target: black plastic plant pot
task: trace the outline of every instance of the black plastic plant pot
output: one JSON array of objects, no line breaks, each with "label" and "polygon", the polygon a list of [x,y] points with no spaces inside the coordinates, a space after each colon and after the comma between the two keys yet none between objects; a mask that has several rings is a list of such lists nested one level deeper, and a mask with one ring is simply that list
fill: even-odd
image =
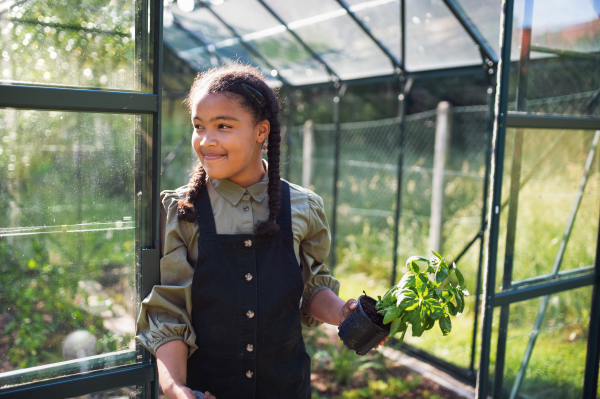
[{"label": "black plastic plant pot", "polygon": [[344,321],[338,328],[338,334],[340,338],[349,349],[355,350],[358,355],[364,355],[385,338],[390,333],[390,324],[383,325],[383,316],[377,313],[375,308],[376,300],[370,297],[364,295],[359,297],[357,307]]}]

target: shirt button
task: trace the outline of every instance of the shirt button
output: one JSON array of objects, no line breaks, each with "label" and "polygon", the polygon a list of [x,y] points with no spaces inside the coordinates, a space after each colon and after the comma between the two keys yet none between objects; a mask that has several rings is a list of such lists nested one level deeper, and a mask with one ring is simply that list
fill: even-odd
[{"label": "shirt button", "polygon": [[253,275],[251,273],[247,273],[245,276],[245,278],[247,281],[251,281],[253,279]]},{"label": "shirt button", "polygon": [[252,352],[254,349],[252,344],[248,344],[246,347],[246,349],[248,352]]},{"label": "shirt button", "polygon": [[250,310],[249,309],[246,313],[246,316],[249,318],[253,318],[254,316],[254,312]]},{"label": "shirt button", "polygon": [[249,206],[244,206],[243,209],[245,212],[249,211],[250,207],[249,209]]},{"label": "shirt button", "polygon": [[253,376],[253,372],[250,370],[249,369],[246,373],[247,378],[252,378]]},{"label": "shirt button", "polygon": [[244,243],[245,247],[251,247],[252,245],[252,241],[250,240],[246,240]]}]

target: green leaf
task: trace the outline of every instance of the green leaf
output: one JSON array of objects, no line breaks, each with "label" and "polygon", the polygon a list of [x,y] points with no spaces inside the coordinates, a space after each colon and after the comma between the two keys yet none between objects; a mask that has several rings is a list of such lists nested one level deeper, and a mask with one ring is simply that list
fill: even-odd
[{"label": "green leaf", "polygon": [[445,315],[444,317],[439,319],[439,322],[440,328],[444,336],[448,335],[451,331],[452,327],[451,321],[449,316]]},{"label": "green leaf", "polygon": [[412,256],[408,258],[406,262],[406,266],[408,270],[414,270],[417,274],[419,271],[419,265],[418,267],[417,262],[426,262],[429,266],[429,261],[427,258],[419,256]]},{"label": "green leaf", "polygon": [[398,331],[400,327],[400,323],[403,321],[399,318],[397,318],[397,319],[393,321],[390,327],[390,330],[389,337],[393,337]]},{"label": "green leaf", "polygon": [[419,301],[417,300],[413,300],[407,303],[403,303],[402,306],[406,305],[406,307],[404,309],[406,312],[411,311],[415,309],[419,306]]},{"label": "green leaf", "polygon": [[6,326],[4,330],[4,334],[6,335],[10,333],[17,325],[18,324],[14,321],[10,321]]},{"label": "green leaf", "polygon": [[429,316],[425,318],[423,324],[424,331],[430,330],[435,324],[435,320],[434,320]]},{"label": "green leaf", "polygon": [[[460,307],[457,309],[459,313],[462,313],[465,309],[465,294],[462,293],[462,291],[457,291],[458,294],[456,298],[460,298]],[[458,299],[456,300],[458,303]]]},{"label": "green leaf", "polygon": [[394,306],[390,306],[387,310],[384,317],[383,324],[387,324],[395,320],[399,317],[401,313],[400,309]]},{"label": "green leaf", "polygon": [[414,337],[418,337],[422,335],[423,331],[424,331],[422,321],[419,312],[414,312],[411,318],[412,330],[412,334]]},{"label": "green leaf", "polygon": [[437,300],[433,299],[432,300],[428,300],[428,301],[430,308],[430,316],[433,320],[437,320],[444,315],[444,311],[442,306]]},{"label": "green leaf", "polygon": [[429,292],[427,285],[428,284],[423,284],[421,287],[421,293],[423,297],[427,296],[427,295]]},{"label": "green leaf", "polygon": [[389,336],[391,337],[400,332],[405,332],[407,328],[407,323],[401,318],[395,320],[392,323]]},{"label": "green leaf", "polygon": [[462,274],[455,266],[454,270],[456,274],[457,280],[458,278],[458,283],[460,287],[464,287],[465,282]]},{"label": "green leaf", "polygon": [[421,292],[421,288],[423,284],[423,283],[422,279],[418,278],[415,278],[415,288],[416,288],[418,293],[420,294],[422,291]]},{"label": "green leaf", "polygon": [[463,313],[465,305],[464,298],[464,294],[460,291],[457,290],[457,295],[455,296],[457,303],[457,312],[459,313]]},{"label": "green leaf", "polygon": [[439,266],[436,273],[435,274],[435,279],[436,283],[440,284],[447,276],[448,274],[448,270],[444,267],[441,265],[439,265]]},{"label": "green leaf", "polygon": [[397,299],[396,306],[400,306],[403,302],[407,302],[408,301],[413,300],[417,297],[415,293],[409,290],[405,290],[400,293],[400,294]]},{"label": "green leaf", "polygon": [[454,296],[451,291],[447,290],[444,290],[442,293],[441,298],[446,302],[448,302],[452,300]]},{"label": "green leaf", "polygon": [[415,275],[409,272],[405,274],[397,285],[397,287],[402,288],[414,287],[415,285],[415,279],[416,279]]},{"label": "green leaf", "polygon": [[456,307],[452,302],[448,302],[447,304],[450,315],[455,316],[456,316],[458,312],[457,311]]}]

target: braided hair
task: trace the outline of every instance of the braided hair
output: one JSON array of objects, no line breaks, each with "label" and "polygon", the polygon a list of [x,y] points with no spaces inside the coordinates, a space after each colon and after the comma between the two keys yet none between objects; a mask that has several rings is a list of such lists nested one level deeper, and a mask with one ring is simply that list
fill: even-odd
[{"label": "braided hair", "polygon": [[[233,63],[198,74],[192,86],[186,102],[191,113],[196,95],[202,91],[204,95],[221,92],[227,92],[236,94],[241,106],[254,116],[255,123],[266,120],[270,123],[270,132],[267,140],[263,145],[263,151],[267,149],[268,169],[268,196],[269,216],[267,220],[258,223],[255,227],[255,233],[259,235],[271,235],[279,232],[279,227],[276,222],[276,218],[280,210],[280,153],[281,131],[279,117],[281,105],[275,91],[267,85],[265,76],[253,67],[237,63]],[[193,222],[196,217],[193,205],[198,194],[207,181],[207,174],[202,164],[198,160],[198,164],[189,181],[185,198],[178,202],[178,219]]]}]

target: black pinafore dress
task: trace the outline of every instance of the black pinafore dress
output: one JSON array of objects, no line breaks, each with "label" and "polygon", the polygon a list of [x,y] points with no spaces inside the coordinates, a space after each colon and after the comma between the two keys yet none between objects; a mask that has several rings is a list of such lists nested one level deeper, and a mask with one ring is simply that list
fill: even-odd
[{"label": "black pinafore dress", "polygon": [[199,227],[198,256],[194,271],[192,286],[192,325],[196,334],[197,349],[187,362],[187,387],[203,392],[208,391],[219,399],[310,399],[310,358],[306,352],[302,338],[299,306],[304,288],[300,267],[294,253],[290,203],[290,186],[282,179],[280,189],[280,213],[276,219],[281,231],[271,236],[259,236],[252,234],[217,234],[211,205],[206,186],[200,191],[194,205]]}]

